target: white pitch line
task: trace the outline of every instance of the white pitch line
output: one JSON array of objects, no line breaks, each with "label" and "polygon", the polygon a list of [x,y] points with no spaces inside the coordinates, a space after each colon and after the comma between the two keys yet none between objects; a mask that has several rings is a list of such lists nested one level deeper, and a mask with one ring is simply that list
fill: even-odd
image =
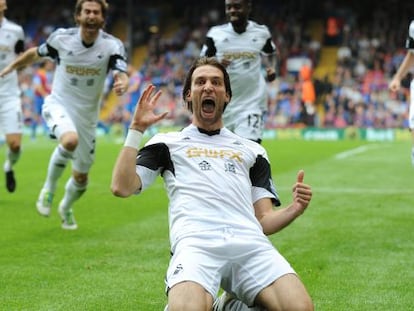
[{"label": "white pitch line", "polygon": [[370,149],[376,148],[378,146],[376,145],[365,145],[367,146],[362,146],[346,151],[339,153],[335,155],[335,159],[344,159],[354,155],[363,153]]},{"label": "white pitch line", "polygon": [[[414,190],[406,189],[407,190],[401,189],[385,189],[373,188],[369,189],[365,188],[348,188],[334,187],[336,188],[328,187],[320,187],[313,185],[312,188],[314,193],[337,193],[341,194],[345,193],[350,194],[368,194],[391,195],[414,195]],[[285,187],[276,187],[277,190],[282,191],[286,191],[291,190],[291,188]]]},{"label": "white pitch line", "polygon": [[[399,189],[385,188],[387,189],[381,188],[354,188],[332,187],[320,187],[316,185],[312,185],[313,192],[318,194],[322,193],[333,194],[365,194],[388,195],[414,195],[414,189]],[[280,193],[282,190],[283,192],[292,190],[292,188],[287,186],[279,186],[278,187],[276,183],[276,190]],[[150,187],[153,189],[163,189],[165,185],[161,184],[155,184]],[[273,176],[273,180],[277,180],[277,176]]]},{"label": "white pitch line", "polygon": [[335,188],[320,188],[314,187],[312,188],[318,192],[331,193],[339,193],[360,194],[369,194],[390,195],[414,195],[414,191],[409,189],[403,190],[405,189],[383,189],[373,188],[369,189],[363,188],[340,188],[340,187],[333,189]]}]

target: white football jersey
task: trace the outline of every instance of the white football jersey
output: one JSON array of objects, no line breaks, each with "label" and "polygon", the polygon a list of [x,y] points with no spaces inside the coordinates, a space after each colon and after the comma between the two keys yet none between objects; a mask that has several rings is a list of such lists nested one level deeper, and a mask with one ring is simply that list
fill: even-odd
[{"label": "white football jersey", "polygon": [[[8,65],[15,60],[18,54],[24,51],[24,32],[22,27],[10,21],[3,17],[3,20],[0,26],[0,70],[4,69]],[[21,92],[19,87],[18,80],[17,72],[14,71],[0,79],[0,94],[2,97],[9,96],[14,96],[12,97],[20,96]],[[7,105],[7,101],[5,101],[0,103],[3,105]]]},{"label": "white football jersey", "polygon": [[70,28],[68,29],[58,29],[51,34],[47,39],[47,41],[38,48],[39,55],[44,57],[47,56],[53,58],[56,63],[56,67],[50,96],[57,102],[65,106],[66,110],[70,113],[72,117],[90,122],[96,122],[100,107],[100,101],[103,90],[106,77],[110,70],[117,70],[126,72],[127,68],[126,61],[126,54],[124,46],[120,40],[109,34],[101,30],[97,39],[91,46],[86,46],[82,41],[79,28]]},{"label": "white football jersey", "polygon": [[406,48],[412,52],[414,52],[414,20],[412,21],[411,22],[409,26],[408,33],[408,35],[406,41]]},{"label": "white football jersey", "polygon": [[[409,120],[408,118],[409,124],[409,128],[414,131],[414,79],[413,79],[410,84],[410,97],[409,116]],[[414,53],[414,20],[410,23],[409,27],[408,36],[406,42],[406,48],[408,49],[408,53]]]},{"label": "white football jersey", "polygon": [[169,199],[169,217],[171,250],[174,251],[176,243],[183,237],[188,237],[197,232],[229,228],[262,234],[262,228],[255,216],[253,203],[262,198],[271,198],[275,205],[281,205],[272,181],[269,161],[265,150],[261,145],[241,137],[224,128],[214,134],[205,134],[192,124],[180,131],[164,134],[155,134],[138,153],[136,170],[142,182],[142,191],[149,187],[159,174],[163,177]]},{"label": "white football jersey", "polygon": [[269,55],[275,53],[276,49],[275,44],[273,43],[271,34],[267,26],[258,24],[253,21],[248,21],[246,31],[242,33],[236,33],[230,23],[214,26],[207,33],[205,43],[202,48],[201,53],[202,56],[216,56],[220,61],[224,59],[231,61],[230,65],[227,68],[230,78],[233,95],[230,104],[228,105],[224,114],[224,118],[240,115],[241,112],[260,115],[267,110],[267,92],[266,83],[262,69],[262,54]]}]

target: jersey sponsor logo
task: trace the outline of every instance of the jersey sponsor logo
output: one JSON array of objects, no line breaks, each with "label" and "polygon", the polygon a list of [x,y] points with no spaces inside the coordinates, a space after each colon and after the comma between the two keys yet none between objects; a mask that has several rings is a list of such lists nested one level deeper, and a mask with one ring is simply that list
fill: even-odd
[{"label": "jersey sponsor logo", "polygon": [[12,51],[10,48],[10,47],[4,45],[0,45],[0,52],[6,52],[8,53]]},{"label": "jersey sponsor logo", "polygon": [[244,51],[246,52],[228,52],[223,54],[223,58],[227,60],[231,60],[242,59],[255,59],[255,54],[256,53]]},{"label": "jersey sponsor logo", "polygon": [[237,152],[232,150],[216,149],[196,148],[189,148],[186,153],[189,158],[201,157],[214,158],[219,158],[226,159],[235,160],[239,162],[242,162],[243,158],[243,156],[241,152]]},{"label": "jersey sponsor logo", "polygon": [[68,65],[66,67],[66,72],[69,74],[74,74],[80,76],[100,76],[101,74],[101,69],[97,68],[92,68],[76,66]]}]

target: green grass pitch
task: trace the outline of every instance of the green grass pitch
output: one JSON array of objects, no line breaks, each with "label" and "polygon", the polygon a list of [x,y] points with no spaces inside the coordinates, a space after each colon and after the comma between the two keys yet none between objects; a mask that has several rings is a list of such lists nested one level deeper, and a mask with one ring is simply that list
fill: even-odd
[{"label": "green grass pitch", "polygon": [[[48,219],[39,216],[34,206],[45,177],[48,160],[55,143],[43,138],[33,142],[25,138],[23,154],[15,169],[18,184],[16,193],[8,194],[0,178],[0,310],[136,310],[149,311],[162,310],[166,302],[164,291],[164,276],[169,258],[167,202],[161,179],[141,196],[124,199],[113,197],[109,188],[113,165],[121,145],[101,136],[98,141],[96,162],[91,171],[88,192],[73,206],[79,229],[73,232],[61,230],[56,208]],[[410,142],[369,143],[360,141],[320,142],[293,140],[266,140],[263,144],[268,151],[275,183],[283,203],[287,204],[291,198],[290,190],[299,169],[305,169],[305,181],[313,185],[314,199],[304,215],[283,231],[270,237],[273,243],[295,268],[310,292],[318,311],[376,310],[414,310],[414,271],[413,267],[414,245],[414,170],[410,162]],[[68,168],[59,184],[55,199],[55,207],[62,196],[62,190],[69,174]]]}]

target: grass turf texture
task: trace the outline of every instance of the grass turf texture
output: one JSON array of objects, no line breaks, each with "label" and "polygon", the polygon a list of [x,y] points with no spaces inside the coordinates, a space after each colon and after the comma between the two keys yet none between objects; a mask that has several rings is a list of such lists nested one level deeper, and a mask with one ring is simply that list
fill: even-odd
[{"label": "grass turf texture", "polygon": [[[74,208],[79,229],[73,232],[61,230],[56,208],[69,173],[68,168],[60,181],[51,216],[47,219],[38,215],[35,208],[35,202],[43,183],[50,154],[56,144],[43,138],[33,142],[25,138],[23,155],[15,169],[17,188],[15,193],[9,195],[0,179],[0,310],[163,310],[166,300],[163,281],[169,258],[167,202],[161,179],[141,196],[124,199],[112,197],[109,188],[112,169],[117,154],[122,145],[101,137],[98,142],[96,162],[91,171],[89,189]],[[412,257],[414,253],[413,226],[414,213],[412,180],[414,173],[409,156],[410,142],[370,143],[355,141],[327,142],[287,141],[264,141],[272,163],[274,179],[283,203],[287,204],[291,198],[290,190],[299,169],[305,169],[305,181],[313,185],[314,199],[304,215],[283,231],[270,237],[272,241],[298,272],[308,289],[318,310],[408,310],[414,306]]]}]

